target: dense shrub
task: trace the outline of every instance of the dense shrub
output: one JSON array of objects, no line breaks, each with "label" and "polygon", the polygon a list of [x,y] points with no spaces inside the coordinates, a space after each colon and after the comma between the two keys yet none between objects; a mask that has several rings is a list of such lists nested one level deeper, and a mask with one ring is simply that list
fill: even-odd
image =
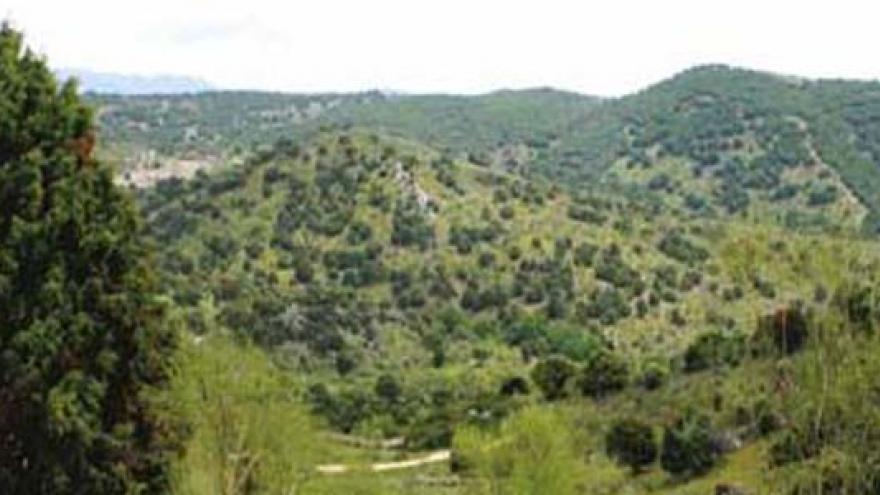
[{"label": "dense shrub", "polygon": [[621,463],[629,467],[636,472],[651,464],[658,458],[658,448],[656,438],[652,427],[638,420],[629,418],[615,420],[605,437],[605,449],[607,454]]},{"label": "dense shrub", "polygon": [[802,306],[796,304],[781,308],[771,314],[763,316],[759,320],[757,330],[753,337],[754,345],[759,351],[770,350],[784,354],[792,354],[803,348],[807,341],[810,331],[810,324],[807,312]]},{"label": "dense shrub", "polygon": [[551,356],[537,363],[532,370],[531,375],[532,380],[542,392],[545,398],[551,401],[561,399],[568,395],[569,384],[576,374],[577,370],[576,366],[567,359],[559,356]]},{"label": "dense shrub", "polygon": [[711,331],[702,334],[692,343],[688,347],[684,355],[684,371],[693,372],[723,366],[737,366],[745,356],[747,351],[746,336],[739,332],[719,331]]},{"label": "dense shrub", "polygon": [[658,244],[658,249],[669,257],[686,264],[695,264],[703,262],[709,257],[709,253],[706,249],[695,244],[679,232],[673,232],[664,236]]},{"label": "dense shrub", "polygon": [[619,288],[629,288],[633,293],[638,294],[644,290],[644,284],[639,273],[627,265],[622,258],[620,250],[616,245],[613,245],[603,250],[595,264],[595,273],[597,278],[613,285]]},{"label": "dense shrub", "polygon": [[414,246],[422,250],[426,250],[433,245],[435,236],[433,225],[428,220],[425,214],[421,211],[417,205],[411,204],[398,204],[394,211],[391,241],[395,245],[407,247]]},{"label": "dense shrub", "polygon": [[574,249],[573,262],[578,266],[588,267],[592,266],[594,257],[598,251],[598,247],[592,244],[586,243],[581,243]]},{"label": "dense shrub", "polygon": [[627,363],[619,356],[607,349],[597,353],[584,365],[578,376],[577,385],[583,395],[598,399],[612,393],[617,392],[625,388],[629,379],[629,372]]},{"label": "dense shrub", "polygon": [[597,319],[604,325],[611,325],[622,319],[629,317],[631,314],[631,309],[628,303],[620,292],[612,288],[605,288],[593,292],[588,301],[579,305],[578,310],[578,314],[581,319]]},{"label": "dense shrub", "polygon": [[664,429],[661,453],[661,464],[664,470],[675,476],[691,477],[703,474],[713,467],[717,460],[717,453],[713,445],[711,424],[708,418],[702,415],[690,414]]}]

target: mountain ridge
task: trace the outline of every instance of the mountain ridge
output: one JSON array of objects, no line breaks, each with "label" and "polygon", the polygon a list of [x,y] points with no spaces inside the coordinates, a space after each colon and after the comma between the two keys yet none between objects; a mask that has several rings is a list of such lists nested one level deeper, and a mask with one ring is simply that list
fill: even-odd
[{"label": "mountain ridge", "polygon": [[57,78],[61,80],[75,79],[79,84],[80,90],[86,93],[109,94],[139,95],[174,94],[189,94],[205,92],[215,89],[213,85],[202,79],[189,76],[160,74],[152,75],[128,74],[97,71],[79,68],[60,68],[54,71]]}]

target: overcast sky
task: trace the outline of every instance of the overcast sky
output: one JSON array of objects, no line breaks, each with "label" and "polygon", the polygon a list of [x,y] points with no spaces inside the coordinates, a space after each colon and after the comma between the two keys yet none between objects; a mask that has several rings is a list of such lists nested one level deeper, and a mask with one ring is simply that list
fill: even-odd
[{"label": "overcast sky", "polygon": [[48,56],[52,66],[138,74],[176,74],[200,77],[219,87],[306,91],[351,91],[377,88],[416,92],[481,92],[502,88],[549,86],[608,96],[629,93],[698,63],[723,63],[811,77],[880,78],[880,5],[879,1],[741,0],[722,2],[710,0],[490,0],[152,0],[135,2],[123,0],[0,0],[0,13],[25,31],[30,45]]}]

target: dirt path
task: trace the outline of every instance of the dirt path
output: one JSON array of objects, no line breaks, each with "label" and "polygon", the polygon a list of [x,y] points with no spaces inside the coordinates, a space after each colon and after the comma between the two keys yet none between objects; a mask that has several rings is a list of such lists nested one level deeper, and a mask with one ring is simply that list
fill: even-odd
[{"label": "dirt path", "polygon": [[451,457],[451,450],[440,450],[428,453],[424,456],[400,461],[374,463],[363,467],[359,466],[348,466],[340,464],[330,464],[317,466],[317,472],[324,474],[340,474],[352,471],[358,471],[365,470],[375,472],[383,472],[411,468],[429,464],[449,461]]}]

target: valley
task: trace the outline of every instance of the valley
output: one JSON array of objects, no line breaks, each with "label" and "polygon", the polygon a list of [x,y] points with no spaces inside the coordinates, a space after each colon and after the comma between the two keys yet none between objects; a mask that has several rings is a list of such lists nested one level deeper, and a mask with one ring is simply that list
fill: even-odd
[{"label": "valley", "polygon": [[[58,77],[10,23],[0,23],[0,434],[0,492],[29,494],[592,495],[748,494],[833,495],[880,494],[880,82],[796,78],[721,65],[698,65],[628,95],[604,98],[544,87],[465,95],[377,91],[307,94],[216,90],[198,78],[130,77],[93,73],[84,87]],[[255,30],[249,21],[175,33],[162,26],[160,63],[213,38],[245,38]],[[373,59],[346,42],[346,51],[319,60],[352,69],[336,59],[352,52],[372,69]],[[218,72],[262,53],[228,50]],[[259,37],[271,53],[293,28]],[[124,94],[84,92],[100,82]],[[282,60],[272,60],[267,70],[284,72]]]},{"label": "valley", "polygon": [[[384,474],[361,461],[358,469],[328,455],[304,468],[331,476],[314,486],[357,478],[362,493],[483,493],[481,486],[518,493],[698,493],[728,485],[750,494],[796,482],[800,467],[810,473],[812,457],[775,469],[781,446],[797,428],[797,411],[814,403],[807,384],[782,392],[778,381],[805,371],[826,352],[824,339],[858,347],[875,345],[850,327],[875,323],[873,286],[879,261],[873,232],[875,190],[859,178],[876,176],[869,136],[832,142],[850,121],[827,122],[807,102],[842,105],[826,94],[844,83],[782,80],[772,75],[714,66],[694,69],[628,98],[605,100],[546,90],[503,92],[478,97],[339,95],[321,108],[322,96],[212,94],[177,99],[109,98],[116,110],[102,125],[118,128],[137,111],[161,125],[123,124],[130,134],[107,133],[103,153],[121,149],[159,150],[157,168],[185,157],[214,156],[213,165],[135,188],[158,251],[163,283],[190,332],[252,343],[290,384],[291,401],[323,429],[374,440],[405,438],[403,460],[452,454],[451,461]],[[607,434],[623,420],[669,435],[706,435],[706,465],[654,467],[634,476],[615,464]],[[865,112],[875,109],[871,86],[846,88]],[[239,124],[229,129],[208,116],[221,109],[237,108]],[[290,104],[323,110],[269,115],[263,108]],[[545,452],[507,451],[509,441]],[[258,441],[244,450],[269,448]],[[840,160],[858,154],[858,164]],[[531,454],[547,460],[535,466]]]}]

